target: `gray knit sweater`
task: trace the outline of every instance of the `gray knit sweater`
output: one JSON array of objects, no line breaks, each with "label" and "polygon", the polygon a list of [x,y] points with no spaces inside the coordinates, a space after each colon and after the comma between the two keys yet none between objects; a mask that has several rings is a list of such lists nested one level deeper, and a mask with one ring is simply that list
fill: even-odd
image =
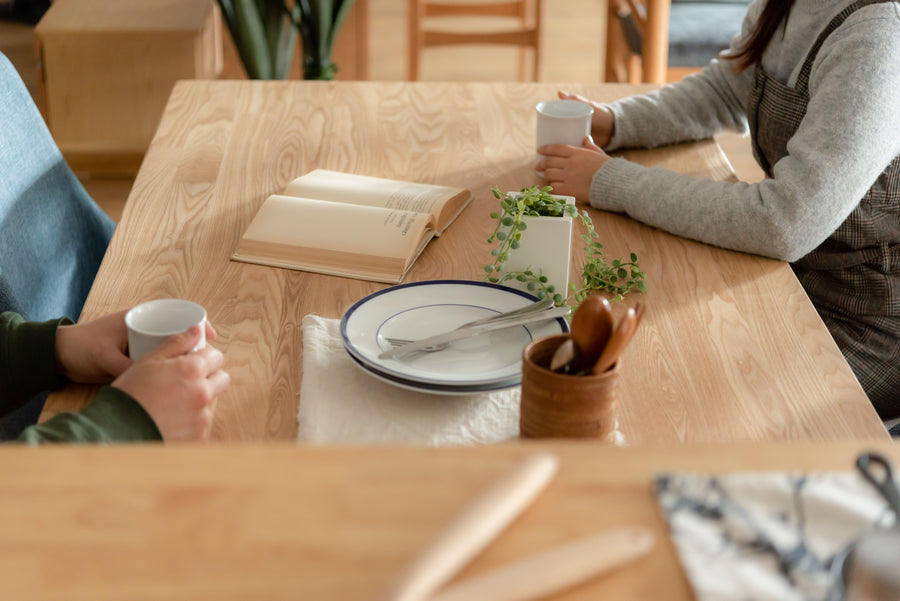
[{"label": "gray knit sweater", "polygon": [[[626,213],[638,220],[681,236],[724,247],[788,261],[797,260],[820,245],[848,216],[877,177],[900,152],[900,3],[890,2],[861,8],[830,36],[817,55],[809,80],[810,99],[806,117],[788,145],[789,155],[775,165],[773,177],[756,184],[716,182],[691,178],[660,168],[647,168],[620,158],[609,160],[593,177],[589,201],[596,208]],[[615,133],[606,150],[628,147],[650,147],[708,137],[726,127],[747,133],[746,109],[752,85],[752,67],[737,75],[728,60],[714,60],[703,72],[644,96],[630,97],[608,105],[615,115]],[[853,0],[797,0],[788,20],[786,31],[778,30],[761,60],[768,74],[792,86],[809,49],[823,27]],[[751,31],[764,3],[758,0],[750,6],[739,39]]]}]

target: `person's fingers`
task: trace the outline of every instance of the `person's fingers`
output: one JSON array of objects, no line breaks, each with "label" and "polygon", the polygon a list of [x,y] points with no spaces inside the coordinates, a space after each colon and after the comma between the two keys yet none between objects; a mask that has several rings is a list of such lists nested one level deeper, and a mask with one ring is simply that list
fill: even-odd
[{"label": "person's fingers", "polygon": [[552,156],[548,156],[537,163],[537,168],[542,171],[548,168],[563,168],[567,163],[567,159],[563,157]]},{"label": "person's fingers", "polygon": [[196,347],[200,341],[202,333],[199,325],[195,325],[185,331],[171,336],[158,347],[148,354],[153,356],[165,358],[171,358],[186,354]]},{"label": "person's fingers", "polygon": [[230,376],[226,371],[218,370],[210,375],[207,379],[208,381],[214,396],[215,396],[225,391],[230,386]]},{"label": "person's fingers", "polygon": [[209,341],[213,340],[217,337],[217,333],[215,329],[207,319],[205,322],[205,329],[206,339]]},{"label": "person's fingers", "polygon": [[595,144],[593,140],[590,136],[584,136],[582,143],[582,147],[590,150],[599,152],[603,152],[602,148]]},{"label": "person's fingers", "polygon": [[544,176],[550,186],[554,182],[561,182],[563,178],[563,169],[559,167],[548,166],[543,169],[545,176]]},{"label": "person's fingers", "polygon": [[537,148],[537,152],[542,155],[549,157],[553,156],[566,157],[570,156],[575,148],[565,144],[547,144],[549,145],[544,145]]},{"label": "person's fingers", "polygon": [[549,185],[553,188],[555,193],[562,193],[558,190],[569,189],[561,173],[555,173],[551,172],[549,176],[547,176],[545,171],[545,175]]},{"label": "person's fingers", "polygon": [[208,345],[205,347],[198,350],[195,354],[198,359],[202,361],[204,375],[208,376],[221,368],[224,362],[224,357],[223,353],[214,347]]},{"label": "person's fingers", "polygon": [[558,98],[565,100],[574,100],[589,104],[593,103],[587,98],[579,94],[565,91],[559,89],[558,94]]}]

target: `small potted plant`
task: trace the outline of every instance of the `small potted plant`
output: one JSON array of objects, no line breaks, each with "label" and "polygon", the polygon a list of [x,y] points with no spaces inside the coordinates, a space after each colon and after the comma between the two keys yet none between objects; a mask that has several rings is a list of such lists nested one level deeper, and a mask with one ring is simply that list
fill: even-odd
[{"label": "small potted plant", "polygon": [[[491,250],[493,262],[484,266],[486,280],[527,290],[541,298],[550,293],[557,305],[565,304],[572,298],[577,304],[594,291],[605,292],[617,300],[634,289],[646,291],[646,274],[639,269],[637,254],[631,253],[628,261],[617,259],[610,261],[603,251],[589,214],[576,208],[573,197],[553,195],[551,186],[536,186],[503,194],[496,188],[492,189],[493,196],[500,202],[501,211],[490,213],[497,223],[487,242],[499,244]],[[586,232],[582,234],[586,261],[579,282],[568,282],[572,227],[574,220],[580,221]]]}]

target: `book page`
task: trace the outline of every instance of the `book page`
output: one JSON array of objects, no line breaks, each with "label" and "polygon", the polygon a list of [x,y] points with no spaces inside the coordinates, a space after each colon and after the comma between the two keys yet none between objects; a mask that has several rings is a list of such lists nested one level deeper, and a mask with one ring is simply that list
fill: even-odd
[{"label": "book page", "polygon": [[391,271],[398,282],[433,233],[433,220],[430,216],[406,211],[346,204],[310,199],[273,195],[266,200],[242,238],[234,259],[328,273],[355,274],[355,278],[375,273],[383,282],[385,272]]},{"label": "book page", "polygon": [[[441,232],[449,223],[441,223],[443,205],[448,201],[464,194],[467,200],[470,195],[467,190],[445,186],[399,181],[318,169],[292,181],[284,191],[284,195],[317,199],[359,205],[384,207],[384,208],[430,214],[434,216]],[[457,214],[461,208],[453,211],[453,217]]]}]

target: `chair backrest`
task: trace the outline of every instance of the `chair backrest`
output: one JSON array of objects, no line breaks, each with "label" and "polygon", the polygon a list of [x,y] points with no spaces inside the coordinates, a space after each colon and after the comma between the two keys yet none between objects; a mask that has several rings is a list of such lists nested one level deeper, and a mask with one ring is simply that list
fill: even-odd
[{"label": "chair backrest", "polygon": [[[520,49],[518,78],[522,81],[527,79],[527,53],[529,48],[532,55],[531,79],[537,81],[540,63],[541,0],[500,0],[480,2],[445,0],[441,1],[427,0],[408,0],[409,36],[409,54],[408,71],[410,80],[419,80],[422,51],[428,47],[454,45],[507,45],[516,46]],[[455,29],[442,29],[440,25],[446,26],[453,17],[468,17],[503,18],[514,26],[493,30],[462,31]]]},{"label": "chair backrest", "polygon": [[609,0],[607,20],[606,81],[618,81],[660,83],[665,83],[668,54],[669,16],[671,5],[670,0]]},{"label": "chair backrest", "polygon": [[30,95],[12,64],[0,52],[0,311],[13,310],[32,320],[44,320],[64,316],[78,318],[115,226],[111,219],[95,204],[65,162]]},{"label": "chair backrest", "polygon": [[662,84],[679,78],[683,74],[703,67],[722,50],[727,48],[733,36],[739,33],[750,0],[609,0],[608,7],[606,59],[605,64],[606,81],[624,81]]}]

